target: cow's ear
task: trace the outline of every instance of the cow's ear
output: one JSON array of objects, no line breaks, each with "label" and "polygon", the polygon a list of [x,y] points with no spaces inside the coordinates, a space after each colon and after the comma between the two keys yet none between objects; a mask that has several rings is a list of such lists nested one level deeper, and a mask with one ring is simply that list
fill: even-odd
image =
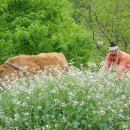
[{"label": "cow's ear", "polygon": [[6,68],[0,68],[0,73],[2,73],[5,69]]}]

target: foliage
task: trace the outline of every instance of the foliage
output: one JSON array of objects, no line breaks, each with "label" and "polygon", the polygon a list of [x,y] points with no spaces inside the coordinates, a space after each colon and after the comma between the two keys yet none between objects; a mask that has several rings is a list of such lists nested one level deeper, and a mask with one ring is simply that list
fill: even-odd
[{"label": "foliage", "polygon": [[126,130],[130,129],[130,123],[129,125],[130,117],[130,89],[129,84],[130,82],[127,76],[120,81],[116,81],[113,73],[108,73],[104,78],[100,79],[98,71],[93,71],[96,67],[93,63],[89,63],[91,69],[86,71],[84,70],[80,70],[72,66],[69,67],[69,71],[64,75],[59,72],[59,76],[55,78],[50,76],[46,76],[42,71],[39,75],[25,77],[15,81],[11,83],[4,83],[6,90],[0,93],[0,129],[19,129],[17,130],[26,129],[35,129],[40,130],[44,129],[49,130],[66,130],[70,129],[83,130]]},{"label": "foliage", "polygon": [[[65,0],[36,0],[38,1],[32,0],[6,0],[4,1],[0,0],[0,17],[1,21],[0,30],[0,46],[2,49],[0,52],[0,62],[2,62],[9,57],[19,54],[36,54],[42,52],[62,51],[66,56],[69,61],[70,59],[75,61],[77,65],[81,62],[83,63],[87,61],[89,57],[91,49],[91,35],[84,29],[75,23],[71,15],[73,11],[73,9],[70,3]],[[78,57],[75,57],[75,53],[76,55]],[[80,59],[79,61],[77,60]]]}]

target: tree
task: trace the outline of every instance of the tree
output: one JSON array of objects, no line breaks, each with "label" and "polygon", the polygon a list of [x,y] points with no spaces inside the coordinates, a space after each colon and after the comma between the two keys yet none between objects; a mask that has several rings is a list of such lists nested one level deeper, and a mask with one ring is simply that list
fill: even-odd
[{"label": "tree", "polygon": [[65,53],[66,56],[68,60],[74,60],[78,66],[78,64],[87,62],[88,59],[90,55],[91,49],[92,48],[91,41],[91,35],[84,29],[81,26],[77,25],[72,17],[73,9],[70,3],[65,0],[36,0],[38,1],[32,0],[5,0],[4,2],[0,0],[0,11],[1,9],[0,16],[1,21],[0,30],[0,35],[1,39],[0,43],[0,47],[4,49],[0,51],[1,58],[0,56],[1,62],[2,62],[7,58],[13,55],[20,54],[36,54],[42,52],[47,52],[56,51]]},{"label": "tree", "polygon": [[[119,44],[120,47],[126,51],[128,51],[129,47],[130,35],[130,29],[129,31],[130,25],[130,7],[129,9],[130,4],[129,0],[108,0],[79,0],[79,1],[77,0],[75,4],[77,5],[75,10],[74,17],[77,23],[85,26],[87,30],[91,30],[93,35],[93,40],[96,44],[98,40],[103,40],[105,44],[104,43],[104,48],[108,47],[110,41],[113,41]],[[71,0],[69,1],[73,1],[73,2],[75,1]]]}]

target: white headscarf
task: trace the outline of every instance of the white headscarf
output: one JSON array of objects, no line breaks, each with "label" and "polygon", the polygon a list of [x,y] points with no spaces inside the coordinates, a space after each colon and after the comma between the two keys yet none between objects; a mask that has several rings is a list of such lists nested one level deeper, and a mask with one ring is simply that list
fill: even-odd
[{"label": "white headscarf", "polygon": [[116,45],[117,46],[109,47],[109,51],[111,51],[118,50],[118,46]]}]

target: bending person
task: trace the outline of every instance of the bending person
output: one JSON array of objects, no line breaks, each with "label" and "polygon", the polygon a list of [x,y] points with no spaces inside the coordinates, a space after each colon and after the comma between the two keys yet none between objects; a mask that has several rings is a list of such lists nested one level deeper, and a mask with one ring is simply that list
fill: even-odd
[{"label": "bending person", "polygon": [[125,52],[124,52],[120,50],[119,49],[117,45],[112,42],[111,43],[109,48],[109,52],[106,57],[105,62],[103,69],[102,74],[105,74],[108,69],[109,71],[109,68],[113,65],[111,64],[116,63],[118,65],[118,69],[116,73],[116,79],[119,80],[117,79],[122,79],[122,75],[125,70],[130,67],[130,55]]}]

